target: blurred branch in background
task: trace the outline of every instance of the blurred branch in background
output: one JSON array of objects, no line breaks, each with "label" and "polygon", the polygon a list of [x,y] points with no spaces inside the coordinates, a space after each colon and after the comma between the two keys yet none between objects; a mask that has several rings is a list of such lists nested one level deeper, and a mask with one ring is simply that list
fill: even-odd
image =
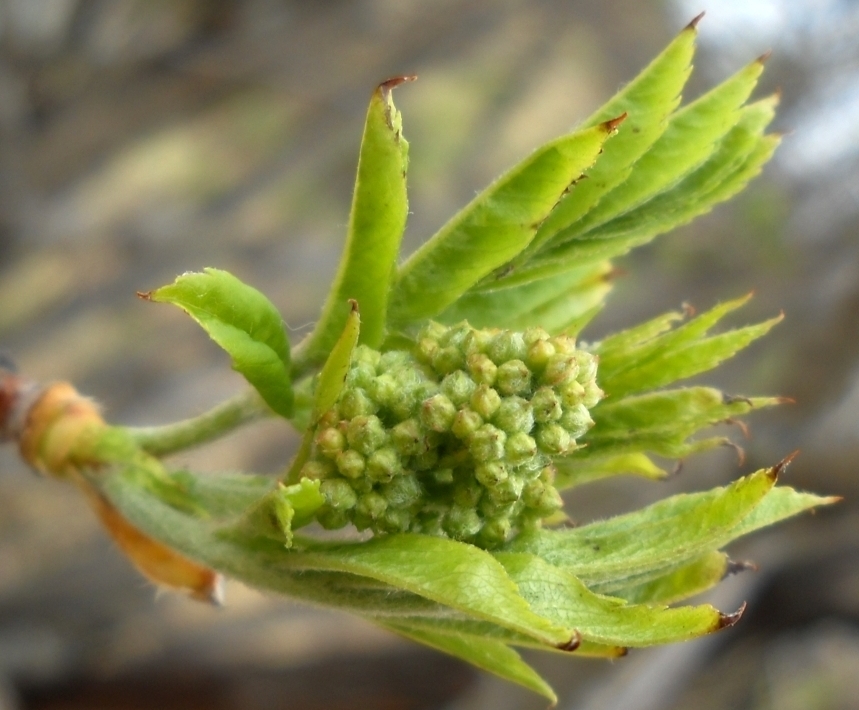
[{"label": "blurred branch in background", "polygon": [[[702,9],[709,11],[701,28],[697,86],[706,86],[771,47],[767,89],[782,87],[781,129],[793,131],[769,172],[744,197],[643,251],[613,296],[610,318],[595,323],[589,338],[693,300],[699,307],[756,289],[750,321],[785,309],[787,322],[748,358],[720,375],[725,390],[794,396],[798,404],[754,421],[747,471],[802,447],[789,483],[854,498],[859,440],[859,264],[856,120],[859,9],[847,2],[748,0],[705,7],[681,0],[665,5],[619,1],[469,3],[463,0],[302,3],[271,0],[5,0],[0,6],[0,342],[36,379],[70,379],[102,401],[115,421],[138,425],[192,416],[241,389],[216,350],[168,309],[146,309],[133,296],[191,268],[226,267],[271,296],[297,331],[315,319],[342,240],[366,99],[380,78],[415,72],[421,79],[399,98],[412,141],[409,244],[416,244],[513,160],[583,118]],[[347,686],[345,695],[323,696],[329,707],[351,707],[361,682],[361,707],[458,707],[536,707],[539,702],[356,622],[286,605],[233,588],[230,608],[219,615],[177,599],[153,600],[94,527],[77,498],[30,475],[4,450],[0,455],[0,708],[93,707],[99,694],[136,698],[121,707],[190,707],[202,694],[213,707],[275,707],[273,697],[296,695],[297,677],[319,678],[306,697],[320,701],[319,689]],[[637,665],[581,663],[572,679],[567,665],[540,664],[571,709],[620,691],[635,672],[670,675],[660,707],[849,707],[857,679],[830,658],[856,658],[859,583],[854,505],[817,516],[812,539],[801,520],[770,535],[761,561],[748,622],[681,669],[668,656]],[[264,425],[181,460],[197,467],[271,470],[284,459],[283,429]],[[643,484],[617,489],[608,484],[572,504],[584,519],[666,495]],[[728,480],[740,473],[728,456],[710,455],[666,485],[675,491]],[[150,695],[153,683],[174,689],[163,698]],[[394,668],[386,677],[373,677],[379,666]],[[801,647],[802,665],[788,651]]]}]

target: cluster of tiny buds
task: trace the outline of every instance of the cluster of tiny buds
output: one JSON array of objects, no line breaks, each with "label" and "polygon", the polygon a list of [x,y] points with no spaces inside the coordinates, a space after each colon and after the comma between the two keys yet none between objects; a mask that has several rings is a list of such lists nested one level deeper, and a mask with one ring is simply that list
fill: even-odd
[{"label": "cluster of tiny buds", "polygon": [[596,383],[597,358],[576,348],[574,339],[535,328],[520,332],[492,329],[475,329],[465,322],[450,327],[431,322],[420,331],[413,350],[379,352],[362,345],[356,348],[339,402],[319,419],[312,454],[300,473],[305,477],[319,480],[326,502],[316,517],[325,528],[335,529],[350,524],[379,533],[410,531],[446,536],[488,547],[499,546],[517,530],[534,527],[558,512],[563,503],[554,485],[553,457],[572,453],[579,438],[594,424],[588,412],[604,395]]}]

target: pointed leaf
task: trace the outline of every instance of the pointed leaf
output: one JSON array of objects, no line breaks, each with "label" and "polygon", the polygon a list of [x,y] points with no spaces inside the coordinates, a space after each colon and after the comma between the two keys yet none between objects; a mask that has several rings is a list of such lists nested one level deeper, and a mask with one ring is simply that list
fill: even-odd
[{"label": "pointed leaf", "polygon": [[290,350],[280,314],[266,297],[227,272],[207,267],[203,273],[187,273],[177,278],[174,283],[140,296],[148,300],[172,303],[182,308],[204,328],[211,338],[230,355],[234,369],[242,374],[274,411],[284,417],[292,415],[293,397],[290,370]]},{"label": "pointed leaf", "polygon": [[651,461],[649,457],[642,453],[627,453],[614,455],[596,456],[585,458],[557,458],[554,463],[557,472],[554,485],[559,490],[564,490],[597,480],[618,475],[635,475],[654,480],[666,478],[666,472]]},{"label": "pointed leaf", "polygon": [[674,608],[648,604],[630,605],[621,599],[595,594],[572,574],[533,555],[525,554],[497,553],[497,557],[503,564],[535,611],[556,621],[576,629],[583,637],[603,644],[640,647],[688,640],[724,628],[724,617],[710,605]]},{"label": "pointed leaf", "polygon": [[350,304],[350,310],[339,337],[333,345],[322,369],[317,383],[314,401],[314,420],[329,409],[339,400],[349,369],[352,355],[362,329],[361,319],[359,315],[357,302],[353,300]]},{"label": "pointed leaf", "polygon": [[382,625],[392,631],[408,638],[459,658],[504,679],[529,689],[545,697],[554,705],[557,701],[557,697],[550,686],[539,675],[536,671],[523,661],[517,652],[498,641],[456,634],[448,634],[415,627],[402,623],[383,623]]},{"label": "pointed leaf", "polygon": [[396,327],[404,327],[413,322],[439,314],[490,272],[502,266],[524,249],[532,239],[538,226],[573,182],[595,161],[606,139],[616,131],[617,121],[610,121],[588,129],[578,131],[548,143],[488,187],[407,260],[399,270],[391,298],[390,322]]},{"label": "pointed leaf", "polygon": [[672,604],[702,593],[717,585],[728,573],[729,558],[724,552],[712,551],[661,576],[640,584],[621,588],[614,591],[614,595],[625,599],[632,604],[656,603],[661,604]]},{"label": "pointed leaf", "polygon": [[309,360],[321,362],[341,333],[349,313],[348,301],[353,300],[359,302],[363,315],[361,342],[377,348],[382,342],[387,315],[389,291],[408,213],[406,186],[406,172],[408,160],[408,144],[403,136],[401,115],[394,106],[391,95],[393,88],[416,77],[397,77],[381,84],[373,94],[368,111],[361,148],[346,243],[336,277],[316,328],[302,348]]}]

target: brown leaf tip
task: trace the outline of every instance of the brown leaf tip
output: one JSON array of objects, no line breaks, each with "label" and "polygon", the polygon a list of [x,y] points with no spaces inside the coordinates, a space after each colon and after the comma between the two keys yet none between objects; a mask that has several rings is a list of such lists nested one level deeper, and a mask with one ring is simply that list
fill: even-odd
[{"label": "brown leaf tip", "polygon": [[629,113],[625,112],[624,113],[614,118],[604,122],[601,124],[603,129],[607,133],[612,133],[617,130],[618,126],[627,118],[628,114]]},{"label": "brown leaf tip", "polygon": [[557,645],[556,649],[567,652],[573,652],[580,647],[582,640],[582,636],[578,630],[574,630],[573,635],[569,641]]},{"label": "brown leaf tip", "polygon": [[139,299],[146,301],[152,301],[152,291],[142,292],[137,290],[136,295]]},{"label": "brown leaf tip", "polygon": [[745,571],[758,571],[758,567],[753,561],[737,561],[728,559],[723,578],[735,575]]},{"label": "brown leaf tip", "polygon": [[689,30],[695,30],[703,17],[704,17],[707,12],[703,11],[693,18],[684,29]]},{"label": "brown leaf tip", "polygon": [[348,302],[350,306],[350,312],[355,313],[359,312],[359,305],[357,300],[353,299],[349,299]]},{"label": "brown leaf tip", "polygon": [[404,83],[414,81],[417,79],[417,75],[405,75],[399,76],[392,77],[380,83],[379,88],[383,93],[387,93],[398,86]]},{"label": "brown leaf tip", "polygon": [[782,473],[793,460],[798,456],[800,452],[799,450],[795,450],[770,469],[769,472],[770,477],[776,482]]},{"label": "brown leaf tip", "polygon": [[756,61],[761,64],[765,64],[772,54],[772,49],[768,50],[758,57]]},{"label": "brown leaf tip", "polygon": [[716,630],[732,627],[741,619],[745,611],[747,604],[744,602],[736,612],[729,614],[720,614],[718,623]]}]

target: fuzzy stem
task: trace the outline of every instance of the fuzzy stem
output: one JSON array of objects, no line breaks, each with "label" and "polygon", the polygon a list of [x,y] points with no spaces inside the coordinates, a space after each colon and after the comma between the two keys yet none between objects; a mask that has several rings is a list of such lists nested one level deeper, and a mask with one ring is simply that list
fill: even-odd
[{"label": "fuzzy stem", "polygon": [[155,456],[163,456],[208,442],[218,438],[247,423],[273,414],[255,390],[250,389],[231,398],[198,416],[166,425],[149,427],[128,428],[128,431],[141,449]]}]

